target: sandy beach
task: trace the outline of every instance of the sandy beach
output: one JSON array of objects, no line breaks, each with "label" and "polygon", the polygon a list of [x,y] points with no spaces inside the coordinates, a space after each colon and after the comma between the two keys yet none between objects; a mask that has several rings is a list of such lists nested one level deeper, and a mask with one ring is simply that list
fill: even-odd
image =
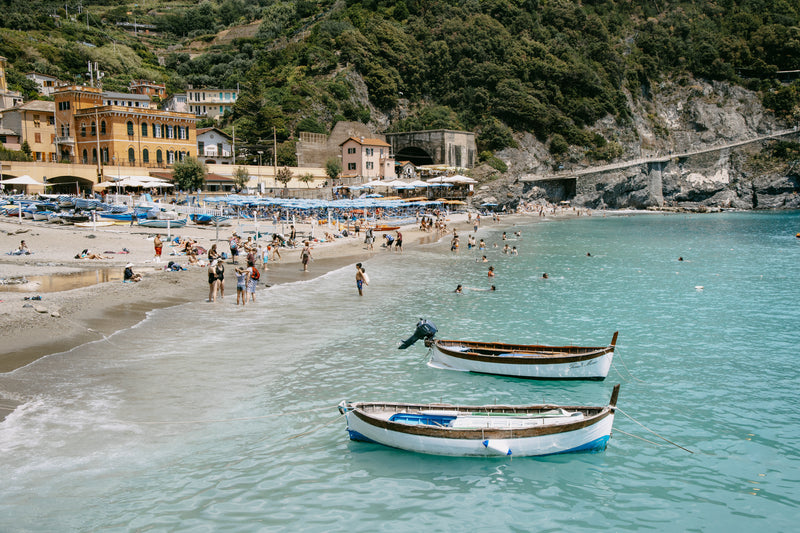
[{"label": "sandy beach", "polygon": [[[191,301],[205,301],[208,296],[206,267],[189,266],[187,257],[173,254],[173,246],[165,242],[161,263],[154,263],[153,238],[157,230],[128,225],[82,228],[6,218],[0,221],[0,278],[8,282],[0,286],[0,372],[9,372],[45,355],[64,351],[138,323],[151,310]],[[260,291],[269,285],[309,279],[349,264],[367,260],[374,254],[384,252],[378,233],[373,252],[366,249],[361,237],[352,236],[312,244],[313,262],[308,273],[300,269],[300,248],[280,248],[281,260],[270,263],[259,284]],[[191,238],[206,250],[216,241],[216,228],[205,226],[188,225],[170,233],[172,237]],[[401,228],[406,248],[440,239],[436,232],[422,232],[415,225]],[[234,230],[245,239],[255,234],[252,226],[220,227],[218,249],[229,254],[228,239]],[[125,264],[134,263],[134,271],[143,275],[143,282],[123,284],[121,277]],[[448,216],[448,227],[463,233],[467,231],[466,214]],[[235,285],[229,259],[225,300],[235,301]],[[108,259],[76,259],[75,254],[87,249],[105,255]],[[24,239],[31,251],[31,255],[7,255]],[[185,271],[165,271],[164,267],[170,260],[187,267]],[[309,224],[298,224],[299,235],[308,234]],[[18,283],[23,278],[43,278],[40,282]],[[166,231],[161,231],[161,239],[166,241]],[[38,295],[42,300],[29,300]],[[246,262],[240,255],[239,264]]]},{"label": "sandy beach", "polygon": [[[144,319],[149,311],[193,301],[206,301],[208,297],[207,269],[202,266],[188,266],[188,258],[175,252],[174,246],[166,242],[166,230],[158,232],[165,243],[160,264],[154,261],[153,238],[157,230],[137,226],[121,225],[86,228],[4,218],[0,222],[0,296],[0,373],[10,372],[49,354],[63,352],[132,326]],[[259,283],[259,290],[276,284],[312,279],[335,269],[369,259],[374,254],[387,253],[382,246],[381,233],[377,233],[374,251],[367,250],[360,235],[312,243],[313,261],[308,272],[303,272],[300,263],[300,248],[280,248],[281,260],[270,262]],[[235,230],[243,239],[256,234],[252,223],[219,228],[218,239],[215,227],[190,225],[171,232],[171,237],[191,238],[206,250],[217,241],[219,251],[229,253],[228,240]],[[437,232],[422,232],[415,224],[401,227],[406,249],[443,239]],[[489,225],[499,228],[517,223],[575,216],[569,211],[545,218],[529,215],[508,215],[496,222],[484,216],[481,227]],[[472,229],[465,214],[452,214],[447,217],[448,233],[456,229],[462,237],[462,246],[466,246],[466,236]],[[225,300],[207,304],[233,308],[236,297],[233,267],[228,259]],[[122,272],[128,262],[133,263],[134,271],[144,276],[139,283],[122,283]],[[108,259],[79,259],[74,256],[85,249],[105,255]],[[18,246],[25,239],[31,255],[7,255]],[[183,271],[167,271],[163,268],[170,260],[188,268]],[[310,224],[297,224],[299,235],[309,235]],[[262,225],[260,232],[271,232],[271,225]],[[13,409],[13,405],[0,405],[1,410]],[[245,258],[239,256],[239,264],[244,266]],[[21,278],[34,281],[20,284]],[[318,238],[324,232],[315,228]]]}]

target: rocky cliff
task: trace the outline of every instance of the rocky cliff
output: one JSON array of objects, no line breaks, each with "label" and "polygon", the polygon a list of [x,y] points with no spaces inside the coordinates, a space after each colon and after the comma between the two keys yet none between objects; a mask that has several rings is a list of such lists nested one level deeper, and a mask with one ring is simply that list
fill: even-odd
[{"label": "rocky cliff", "polygon": [[585,149],[573,146],[567,154],[559,159],[552,157],[546,146],[529,134],[518,135],[519,148],[502,150],[498,155],[510,168],[502,177],[487,167],[476,168],[474,173],[482,182],[476,193],[476,202],[495,201],[512,209],[520,201],[571,199],[572,204],[595,208],[676,208],[701,211],[720,208],[800,208],[800,190],[798,141],[800,137],[793,124],[783,123],[762,106],[756,93],[725,83],[664,83],[628,100],[632,118],[622,124],[610,117],[595,125],[595,131],[623,148],[623,154],[612,162],[588,160]]}]

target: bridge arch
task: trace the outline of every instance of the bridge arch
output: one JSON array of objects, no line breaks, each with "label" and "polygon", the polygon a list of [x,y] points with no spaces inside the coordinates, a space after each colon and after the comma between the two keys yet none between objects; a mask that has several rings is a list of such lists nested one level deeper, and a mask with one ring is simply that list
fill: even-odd
[{"label": "bridge arch", "polygon": [[430,165],[434,164],[434,159],[425,149],[414,146],[407,146],[394,153],[396,161],[409,161],[416,166],[425,165]]}]

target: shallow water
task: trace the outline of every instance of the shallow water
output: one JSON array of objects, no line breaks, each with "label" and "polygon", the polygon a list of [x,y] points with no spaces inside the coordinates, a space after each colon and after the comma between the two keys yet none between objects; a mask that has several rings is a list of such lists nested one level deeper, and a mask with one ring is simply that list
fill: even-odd
[{"label": "shallow water", "polygon": [[[223,304],[194,303],[151,313],[147,321],[101,341],[43,359],[0,378],[0,393],[25,403],[0,426],[0,530],[379,531],[497,531],[596,530],[721,531],[760,527],[773,531],[792,531],[798,505],[800,461],[796,358],[800,267],[800,213],[738,214],[591,218],[519,227],[518,258],[501,254],[500,230],[481,228],[491,262],[476,264],[477,250],[453,255],[434,245],[401,254],[382,253],[365,264],[371,281],[362,299],[356,293],[352,266],[312,280],[259,291],[257,304],[240,310],[229,293]],[[437,402],[605,404],[616,382],[623,383],[614,433],[606,452],[533,458],[447,458],[419,455],[348,440],[336,406],[341,399]],[[609,378],[603,382],[538,382],[437,370],[425,366],[426,349],[419,344],[404,352],[395,348],[423,315],[437,323],[441,337],[528,343],[606,344],[619,329],[619,349]],[[452,292],[458,283],[474,288],[498,287],[498,292]],[[686,448],[691,454],[664,441],[639,424]],[[490,282],[485,273],[491,263],[499,274]]]},{"label": "shallow water", "polygon": [[44,293],[65,291],[94,285],[111,281],[118,281],[123,279],[123,269],[119,267],[113,267],[63,274],[25,276],[26,283],[13,283],[4,285],[3,290],[11,292],[40,292]]}]

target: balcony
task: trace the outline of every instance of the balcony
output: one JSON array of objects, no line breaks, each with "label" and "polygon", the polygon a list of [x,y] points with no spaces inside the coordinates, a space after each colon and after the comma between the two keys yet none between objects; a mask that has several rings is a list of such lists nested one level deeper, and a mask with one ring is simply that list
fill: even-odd
[{"label": "balcony", "polygon": [[70,136],[56,136],[55,139],[55,144],[75,144],[75,138]]}]

